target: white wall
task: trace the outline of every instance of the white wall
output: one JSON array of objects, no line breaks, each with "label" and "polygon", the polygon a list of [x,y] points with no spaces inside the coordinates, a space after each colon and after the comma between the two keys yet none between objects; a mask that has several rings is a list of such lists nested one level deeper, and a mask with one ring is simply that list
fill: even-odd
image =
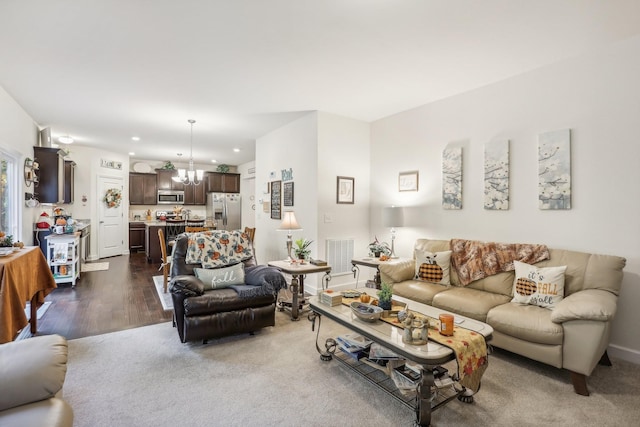
[{"label": "white wall", "polygon": [[[237,170],[241,175],[240,188],[241,202],[242,208],[241,215],[242,227],[248,227],[252,228],[255,227],[255,223],[256,211],[259,207],[256,198],[255,160],[244,164],[238,165]],[[249,173],[250,168],[254,170],[254,173]]]},{"label": "white wall", "polygon": [[[640,323],[640,312],[636,307],[640,301],[640,190],[639,145],[640,125],[640,36],[581,57],[572,59],[476,90],[418,108],[372,123],[372,160],[371,164],[372,232],[381,233],[379,208],[389,201],[408,207],[407,226],[399,229],[396,248],[400,256],[411,256],[412,245],[416,238],[463,238],[509,242],[545,243],[551,247],[623,256],[627,261],[611,342],[611,354],[640,363],[640,336],[635,329]],[[572,209],[565,211],[540,211],[537,200],[537,137],[539,133],[566,128],[572,129]],[[484,211],[483,206],[483,145],[496,137],[511,140],[511,201],[509,211]],[[441,157],[443,148],[452,141],[463,146],[463,210],[455,211],[441,209]],[[420,170],[419,192],[401,193],[397,191],[398,171]]]},{"label": "white wall", "polygon": [[[282,180],[281,170],[291,168],[293,172],[294,192],[294,206],[282,209],[295,211],[296,217],[303,230],[293,232],[293,239],[306,238],[314,241],[311,247],[311,257],[322,259],[326,257],[326,240],[330,238],[354,238],[358,255],[365,255],[369,236],[369,184],[369,123],[321,112],[312,112],[256,140],[256,198],[258,202],[256,213],[256,236],[258,261],[262,263],[286,258],[286,232],[276,230],[282,221],[270,219],[270,214],[262,211],[259,200],[269,201],[269,195],[263,193],[264,186],[270,179],[270,173],[275,172],[275,180]],[[351,205],[336,205],[336,184],[337,176],[355,177],[355,203]],[[321,275],[308,275],[305,281],[305,290],[314,294],[321,285]],[[333,277],[329,286],[334,287],[354,282],[353,275]]]},{"label": "white wall", "polygon": [[[320,112],[318,118],[318,219],[317,253],[312,256],[326,260],[326,239],[354,239],[354,256],[360,257],[368,255],[368,243],[372,240],[369,231],[369,215],[370,193],[369,179],[370,169],[370,127],[369,123],[331,114]],[[354,177],[354,204],[336,204],[337,176]],[[333,288],[343,285],[351,288],[354,282],[353,274],[333,276],[329,286]],[[374,270],[361,268],[359,285],[361,285],[369,278],[373,278]]]},{"label": "white wall", "polygon": [[[263,263],[286,258],[286,231],[276,231],[282,220],[270,219],[270,212],[264,212],[261,205],[263,201],[270,202],[269,195],[264,193],[266,182],[283,179],[280,171],[291,168],[293,172],[294,192],[294,206],[282,210],[293,210],[303,231],[293,231],[293,240],[300,238],[317,240],[317,164],[318,160],[317,149],[317,113],[312,112],[256,140],[256,198],[258,202],[256,208],[256,253],[258,262]],[[317,246],[315,242],[312,246],[312,254],[317,253]],[[276,178],[269,178],[272,172]]]},{"label": "white wall", "polygon": [[[14,190],[18,191],[21,201],[24,202],[24,192],[33,192],[33,186],[27,187],[22,179],[24,158],[34,158],[33,148],[38,142],[38,126],[34,121],[22,108],[4,89],[0,86],[0,147],[18,158],[18,171],[20,188]],[[21,241],[28,245],[33,245],[33,219],[41,212],[34,208],[28,208],[23,202],[18,206],[18,215],[22,222],[18,226],[20,235],[14,237],[14,241]]]},{"label": "white wall", "polygon": [[[99,228],[99,207],[102,203],[103,194],[97,194],[98,182],[98,176],[104,176],[121,178],[123,183],[123,219],[122,238],[123,244],[121,250],[123,255],[128,253],[128,219],[129,179],[129,156],[95,148],[72,145],[68,147],[69,155],[65,158],[76,161],[75,177],[74,204],[60,205],[64,207],[67,213],[78,219],[91,219],[90,260],[98,259],[98,243],[100,239]],[[101,167],[101,159],[122,162],[122,170]],[[87,198],[83,202],[83,196]]]}]

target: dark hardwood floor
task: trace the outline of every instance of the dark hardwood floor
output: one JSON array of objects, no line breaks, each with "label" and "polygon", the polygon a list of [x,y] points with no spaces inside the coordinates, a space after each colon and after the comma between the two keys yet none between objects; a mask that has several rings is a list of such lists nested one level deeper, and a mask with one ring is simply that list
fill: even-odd
[{"label": "dark hardwood floor", "polygon": [[172,320],[173,311],[164,311],[156,292],[152,277],[161,274],[158,270],[159,265],[147,263],[144,253],[139,253],[102,259],[98,262],[110,262],[109,270],[83,273],[74,288],[67,284],[62,284],[45,298],[53,303],[38,323],[38,335],[59,334],[69,339],[95,335],[159,323]]}]

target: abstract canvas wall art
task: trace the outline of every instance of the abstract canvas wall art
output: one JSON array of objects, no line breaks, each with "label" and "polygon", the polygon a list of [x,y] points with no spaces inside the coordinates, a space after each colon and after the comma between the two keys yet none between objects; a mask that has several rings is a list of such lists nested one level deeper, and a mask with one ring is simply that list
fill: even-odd
[{"label": "abstract canvas wall art", "polygon": [[443,150],[442,161],[442,171],[443,175],[442,190],[442,205],[444,209],[462,209],[462,147],[447,147]]},{"label": "abstract canvas wall art", "polygon": [[570,146],[570,129],[565,129],[544,133],[539,135],[538,146],[538,164],[539,170],[538,174],[539,180],[538,188],[539,208],[543,210],[564,210],[571,209],[571,169]]},{"label": "abstract canvas wall art", "polygon": [[484,173],[484,208],[488,210],[509,210],[509,140],[499,140],[489,142],[485,144]]}]

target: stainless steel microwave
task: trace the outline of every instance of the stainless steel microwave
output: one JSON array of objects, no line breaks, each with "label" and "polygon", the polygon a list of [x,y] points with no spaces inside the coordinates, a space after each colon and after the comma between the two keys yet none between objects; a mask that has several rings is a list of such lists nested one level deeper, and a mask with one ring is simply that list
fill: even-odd
[{"label": "stainless steel microwave", "polygon": [[157,204],[178,204],[176,205],[184,204],[184,191],[164,190],[158,190],[157,195]]}]

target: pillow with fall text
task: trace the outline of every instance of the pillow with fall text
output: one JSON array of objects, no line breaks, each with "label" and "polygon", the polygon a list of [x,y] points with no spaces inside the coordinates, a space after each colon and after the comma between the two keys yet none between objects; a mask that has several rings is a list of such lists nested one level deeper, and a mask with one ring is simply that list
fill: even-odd
[{"label": "pillow with fall text", "polygon": [[515,271],[515,276],[513,292],[514,296],[512,302],[523,304],[537,305],[544,308],[553,309],[557,303],[561,301],[564,297],[565,273],[567,266],[549,267],[541,268],[528,264],[517,261],[514,261]]}]

